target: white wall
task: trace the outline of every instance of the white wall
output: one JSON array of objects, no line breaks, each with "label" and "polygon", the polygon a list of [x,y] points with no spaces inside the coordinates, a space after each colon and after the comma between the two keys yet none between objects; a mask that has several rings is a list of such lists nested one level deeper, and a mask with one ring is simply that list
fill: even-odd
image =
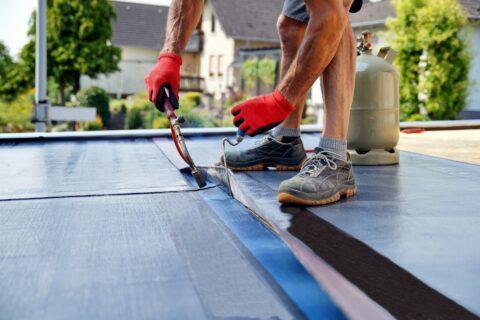
[{"label": "white wall", "polygon": [[133,94],[145,91],[145,86],[144,79],[145,77],[156,62],[158,50],[154,49],[127,47],[121,47],[122,51],[122,59],[119,64],[120,71],[106,76],[102,75],[95,79],[85,76],[81,76],[81,87],[98,86],[104,89],[109,93],[118,95],[125,94]]},{"label": "white wall", "polygon": [[[213,94],[215,99],[221,99],[221,93],[226,91],[227,86],[231,84],[233,80],[233,70],[230,66],[234,60],[234,40],[227,37],[217,18],[215,32],[211,32],[211,22],[213,10],[210,2],[207,3],[204,9],[202,24],[202,29],[204,33],[204,45],[200,60],[200,76],[205,79],[205,88],[206,93]],[[214,64],[213,75],[210,75],[210,57],[213,57]],[[218,56],[222,56],[221,70],[218,70]],[[221,71],[223,75],[219,75],[219,71]]]}]

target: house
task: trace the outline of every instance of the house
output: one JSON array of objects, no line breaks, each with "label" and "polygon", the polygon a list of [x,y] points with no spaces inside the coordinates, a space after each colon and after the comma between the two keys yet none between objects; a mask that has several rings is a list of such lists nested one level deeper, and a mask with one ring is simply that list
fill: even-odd
[{"label": "house", "polygon": [[[276,29],[276,22],[282,8],[283,0],[241,0],[207,0],[201,20],[182,55],[183,63],[181,71],[182,77],[180,87],[180,92],[198,91],[210,96],[216,101],[222,99],[230,88],[240,88],[241,76],[241,64],[238,63],[241,49],[280,45]],[[121,71],[108,75],[103,75],[95,79],[83,76],[81,80],[81,87],[96,85],[103,88],[112,95],[123,96],[145,91],[144,78],[156,61],[157,55],[163,44],[169,7],[117,1],[111,1],[118,18],[113,23],[113,44],[120,47],[122,51],[122,57],[119,67]]]},{"label": "house", "polygon": [[[112,5],[116,14],[117,18],[113,23],[113,34],[112,43],[122,49],[122,56],[119,66],[120,71],[107,75],[101,75],[96,80],[82,75],[81,87],[94,85],[104,88],[108,93],[118,96],[125,96],[145,91],[144,78],[156,62],[159,51],[163,45],[169,7],[117,1],[112,1]],[[192,36],[182,56],[183,60],[181,86],[183,91],[204,91],[203,79],[199,78],[199,59],[202,48],[203,36],[199,27]]]},{"label": "house", "polygon": [[[180,92],[195,91],[201,92],[215,101],[222,101],[230,91],[243,89],[241,73],[242,61],[253,55],[262,56],[268,55],[280,60],[279,39],[276,28],[276,21],[281,12],[283,0],[206,0],[202,17],[183,54],[182,77],[180,87]],[[99,85],[113,95],[124,96],[144,91],[144,77],[155,63],[157,55],[163,44],[169,7],[135,3],[111,1],[118,18],[113,23],[114,34],[112,43],[122,48],[122,59],[119,66],[121,71],[94,79],[82,77],[81,86]],[[480,112],[480,43],[480,0],[460,0],[468,14],[471,27],[471,43],[473,61],[470,74],[471,84],[467,110],[463,112],[465,117],[477,117]],[[376,47],[387,45],[385,33],[386,29],[385,24],[387,18],[396,15],[390,0],[366,0],[361,12],[351,15],[352,24],[356,35],[367,29],[375,33],[374,43]],[[323,100],[318,79],[309,95],[310,104],[321,105]]]}]

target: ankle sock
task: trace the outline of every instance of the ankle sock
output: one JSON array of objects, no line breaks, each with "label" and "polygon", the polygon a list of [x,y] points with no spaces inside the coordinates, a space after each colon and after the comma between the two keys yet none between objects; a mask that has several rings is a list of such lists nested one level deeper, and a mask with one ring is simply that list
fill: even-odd
[{"label": "ankle sock", "polygon": [[272,135],[275,137],[293,137],[295,138],[300,136],[301,134],[300,128],[288,128],[280,126],[276,126],[272,131]]},{"label": "ankle sock", "polygon": [[328,151],[334,153],[341,159],[345,161],[346,160],[347,142],[346,140],[332,138],[326,137],[321,137],[320,140],[319,144],[319,148],[321,148],[326,151]]},{"label": "ankle sock", "polygon": [[281,143],[291,143],[295,141],[300,135],[301,133],[300,128],[288,128],[280,126],[278,126],[273,129],[272,134],[275,138],[279,139]]}]

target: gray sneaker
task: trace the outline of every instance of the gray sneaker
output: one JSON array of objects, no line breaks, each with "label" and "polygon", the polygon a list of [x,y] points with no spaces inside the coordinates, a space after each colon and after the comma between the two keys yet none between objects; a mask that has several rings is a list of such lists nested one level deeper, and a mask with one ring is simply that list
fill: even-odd
[{"label": "gray sneaker", "polygon": [[292,178],[282,182],[279,187],[278,196],[278,200],[282,203],[302,205],[322,205],[338,201],[343,196],[353,196],[356,192],[355,181],[350,158],[346,161],[341,160],[333,153],[321,149],[317,149],[317,153],[305,162],[300,173]]},{"label": "gray sneaker", "polygon": [[267,135],[262,140],[258,141],[254,147],[246,150],[238,151],[230,151],[226,152],[226,161],[229,168],[235,171],[254,171],[263,170],[269,167],[273,167],[280,171],[296,170],[300,170],[306,157],[302,141],[299,137],[290,143],[282,143],[271,135]]}]

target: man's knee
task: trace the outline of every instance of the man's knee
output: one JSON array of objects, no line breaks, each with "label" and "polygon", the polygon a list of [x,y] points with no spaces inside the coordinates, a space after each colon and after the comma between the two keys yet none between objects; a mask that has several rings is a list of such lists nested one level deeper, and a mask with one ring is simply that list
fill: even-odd
[{"label": "man's knee", "polygon": [[302,23],[293,19],[287,17],[281,14],[277,22],[277,28],[281,43],[283,48],[298,48],[303,38],[303,36],[306,26]]},{"label": "man's knee", "polygon": [[308,7],[311,20],[314,21],[314,25],[323,26],[326,24],[328,25],[330,30],[343,30],[343,28],[348,21],[348,11],[347,7],[351,4],[351,0],[345,0],[341,1],[337,0],[330,0],[320,1],[310,0],[306,0],[307,7]]}]

